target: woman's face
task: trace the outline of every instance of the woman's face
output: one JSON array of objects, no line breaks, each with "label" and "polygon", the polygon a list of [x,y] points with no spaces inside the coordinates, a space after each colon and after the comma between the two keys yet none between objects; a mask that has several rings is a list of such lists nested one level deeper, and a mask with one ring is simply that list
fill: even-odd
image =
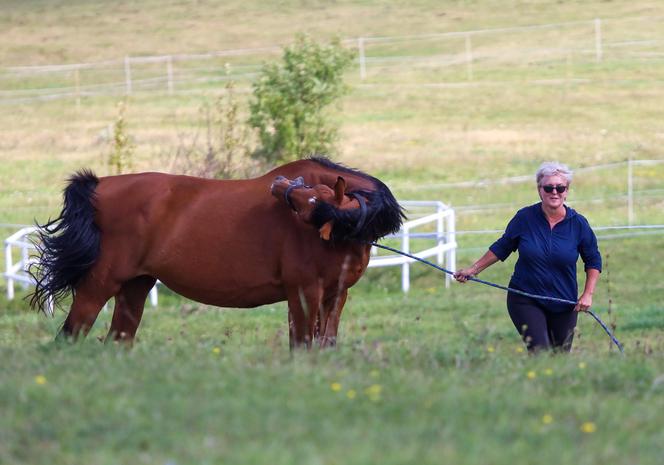
[{"label": "woman's face", "polygon": [[[542,178],[538,187],[539,195],[544,205],[549,208],[554,209],[561,207],[566,200],[568,193],[569,186],[564,177],[557,175],[547,176]],[[558,192],[559,190],[563,190],[563,192]],[[547,192],[548,189],[552,192]]]}]

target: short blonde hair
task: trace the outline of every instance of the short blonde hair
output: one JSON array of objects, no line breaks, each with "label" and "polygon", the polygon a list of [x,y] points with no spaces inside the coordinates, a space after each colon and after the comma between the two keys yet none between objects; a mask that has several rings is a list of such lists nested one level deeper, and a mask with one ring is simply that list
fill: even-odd
[{"label": "short blonde hair", "polygon": [[543,162],[540,166],[536,173],[536,182],[539,187],[542,178],[550,176],[558,175],[563,177],[566,181],[568,186],[571,182],[573,177],[573,173],[567,165],[557,162]]}]

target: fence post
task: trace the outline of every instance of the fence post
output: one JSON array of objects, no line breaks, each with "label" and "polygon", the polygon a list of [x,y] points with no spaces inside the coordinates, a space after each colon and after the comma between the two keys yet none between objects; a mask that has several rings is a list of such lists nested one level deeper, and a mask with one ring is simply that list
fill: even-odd
[{"label": "fence post", "polygon": [[471,35],[469,33],[465,35],[465,48],[466,58],[467,78],[469,81],[473,81],[473,56],[471,39]]},{"label": "fence post", "polygon": [[[404,293],[409,292],[409,263],[406,259],[402,265],[402,289]],[[410,254],[409,245],[409,228],[403,228],[402,247],[402,251]]]},{"label": "fence post", "polygon": [[5,256],[6,274],[5,276],[7,284],[7,296],[8,300],[13,300],[14,296],[14,280],[10,276],[10,272],[13,266],[12,259],[12,249],[10,243],[5,243]]},{"label": "fence post", "polygon": [[[439,203],[436,208],[436,211],[438,215],[437,222],[437,226],[436,230],[437,232],[436,243],[437,247],[441,247],[445,244],[445,239],[443,236],[445,232],[444,221],[444,207]],[[439,251],[437,255],[437,263],[442,266],[444,262],[444,251]]]},{"label": "fence post", "polygon": [[76,106],[77,111],[80,110],[80,105],[81,101],[80,94],[80,71],[78,67],[75,70],[75,76],[74,74],[75,82]]},{"label": "fence post", "polygon": [[157,307],[158,303],[158,295],[157,284],[155,284],[152,289],[151,289],[149,294],[152,307]]},{"label": "fence post", "polygon": [[596,62],[602,62],[602,56],[603,52],[602,47],[602,36],[601,23],[601,19],[598,18],[594,20],[595,36],[595,44],[596,58]]},{"label": "fence post", "polygon": [[[456,244],[456,235],[455,212],[451,207],[448,211],[446,233],[446,244]],[[456,247],[455,247],[448,250],[446,256],[447,259],[446,266],[450,271],[456,271]],[[446,274],[446,288],[449,288],[452,278],[451,274]]]},{"label": "fence post", "polygon": [[128,95],[132,93],[131,67],[130,66],[130,58],[129,56],[125,56],[124,61],[125,80],[126,88],[126,94]]},{"label": "fence post", "polygon": [[633,163],[631,155],[627,162],[628,167],[627,190],[627,198],[628,220],[628,225],[632,225],[634,220],[633,203]]},{"label": "fence post", "polygon": [[[22,247],[21,245],[21,263],[23,270],[27,272],[27,271],[29,267],[29,252],[27,246],[23,245]],[[23,282],[22,287],[23,289],[27,290],[29,286],[29,283],[25,282]]]},{"label": "fence post", "polygon": [[167,79],[168,91],[169,95],[172,95],[174,90],[173,75],[172,55],[171,57],[170,54],[167,58]]},{"label": "fence post", "polygon": [[360,67],[360,79],[363,80],[366,78],[366,60],[365,53],[364,38],[360,37],[358,40],[359,61]]}]

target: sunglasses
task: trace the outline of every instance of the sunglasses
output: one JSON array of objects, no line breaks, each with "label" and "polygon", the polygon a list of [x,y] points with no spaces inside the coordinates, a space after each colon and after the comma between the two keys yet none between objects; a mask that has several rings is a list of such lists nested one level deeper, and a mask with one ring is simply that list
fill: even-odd
[{"label": "sunglasses", "polygon": [[567,190],[568,186],[564,185],[543,185],[542,188],[546,193],[551,193],[555,190],[557,193],[561,194]]}]

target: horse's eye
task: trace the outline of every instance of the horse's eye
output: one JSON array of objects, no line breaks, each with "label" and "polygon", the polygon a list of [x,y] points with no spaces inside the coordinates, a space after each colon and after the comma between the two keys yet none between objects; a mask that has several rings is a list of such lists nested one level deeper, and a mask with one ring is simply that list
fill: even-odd
[{"label": "horse's eye", "polygon": [[308,203],[312,205],[316,203],[317,199],[314,195],[313,197],[311,197],[308,201]]}]

